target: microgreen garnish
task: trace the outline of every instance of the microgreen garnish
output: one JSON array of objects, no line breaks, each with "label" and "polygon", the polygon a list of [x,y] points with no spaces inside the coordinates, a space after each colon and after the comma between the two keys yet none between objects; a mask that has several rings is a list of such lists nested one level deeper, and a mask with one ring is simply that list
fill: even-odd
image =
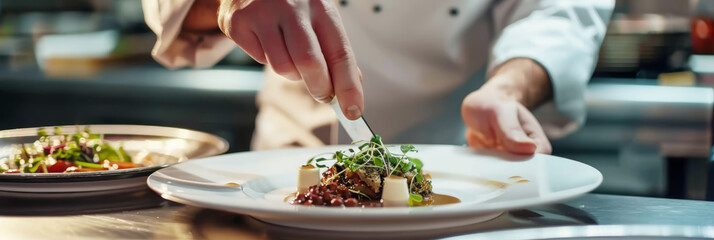
[{"label": "microgreen garnish", "polygon": [[411,193],[410,196],[409,201],[409,205],[413,206],[414,205],[423,201],[423,196],[419,194],[417,194]]},{"label": "microgreen garnish", "polygon": [[412,145],[401,145],[400,150],[401,150],[403,154],[405,154],[409,152],[418,152],[418,150]]}]

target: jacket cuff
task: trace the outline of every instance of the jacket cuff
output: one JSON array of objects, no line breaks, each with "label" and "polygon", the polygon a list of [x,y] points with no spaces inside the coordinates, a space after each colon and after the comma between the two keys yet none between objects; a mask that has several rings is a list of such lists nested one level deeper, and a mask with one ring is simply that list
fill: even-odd
[{"label": "jacket cuff", "polygon": [[550,78],[552,84],[555,107],[559,112],[570,120],[580,125],[584,124],[586,113],[586,109],[584,96],[587,84],[593,72],[599,47],[590,39],[584,39],[591,35],[584,32],[566,19],[558,18],[539,19],[537,24],[514,24],[506,28],[494,47],[492,65],[488,68],[491,70],[513,58],[528,58],[534,60],[544,67]]}]

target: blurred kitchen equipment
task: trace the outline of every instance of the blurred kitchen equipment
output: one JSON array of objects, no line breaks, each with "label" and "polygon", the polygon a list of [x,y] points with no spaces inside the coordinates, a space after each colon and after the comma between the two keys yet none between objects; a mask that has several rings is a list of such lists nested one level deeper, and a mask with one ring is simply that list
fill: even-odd
[{"label": "blurred kitchen equipment", "polygon": [[116,46],[118,41],[118,32],[114,30],[105,30],[96,32],[76,34],[52,35],[46,35],[39,39],[35,47],[35,53],[38,65],[48,76],[73,76],[78,77],[95,75],[102,66],[102,60],[110,57]]},{"label": "blurred kitchen equipment", "polygon": [[696,54],[714,54],[714,20],[710,19],[710,17],[702,16],[695,16],[692,20],[691,29],[692,52]]},{"label": "blurred kitchen equipment", "polygon": [[695,54],[714,54],[714,1],[708,0],[697,0],[694,5],[690,27],[691,31],[692,51]]},{"label": "blurred kitchen equipment", "polygon": [[171,70],[155,66],[129,67],[103,70],[90,80],[77,80],[73,78],[53,78],[37,73],[4,73],[0,79],[0,101],[13,102],[13,104],[0,104],[0,129],[5,129],[36,126],[66,125],[100,123],[105,124],[128,124],[166,126],[193,129],[217,135],[227,140],[230,144],[229,152],[244,151],[249,150],[250,141],[257,112],[255,95],[262,84],[263,72],[257,68],[227,68]]},{"label": "blurred kitchen equipment", "polygon": [[690,46],[689,34],[690,22],[690,1],[646,0],[618,0],[616,4],[615,12],[610,22],[606,36],[602,45],[596,70],[596,76],[611,77],[625,77],[656,78],[659,73],[677,71],[683,69]]},{"label": "blurred kitchen equipment", "polygon": [[591,82],[586,93],[588,121],[580,130],[564,138],[552,140],[554,154],[582,161],[595,167],[603,173],[605,181],[598,191],[611,193],[703,199],[706,193],[706,182],[708,161],[712,145],[712,117],[714,106],[714,89],[707,87],[657,86],[656,80],[650,79],[637,80],[633,79],[608,79],[598,78]]},{"label": "blurred kitchen equipment", "polygon": [[597,191],[611,193],[680,198],[704,199],[708,193],[707,186],[707,171],[712,145],[712,114],[714,106],[714,94],[709,87],[698,87],[702,82],[702,75],[689,69],[692,65],[714,65],[713,61],[692,61],[689,56],[695,43],[691,40],[690,29],[696,24],[692,17],[697,16],[697,7],[706,0],[685,1],[649,0],[617,0],[615,12],[600,52],[600,56],[596,70],[587,90],[586,99],[588,117],[584,126],[572,135],[552,141],[554,154],[580,160],[594,166],[603,172],[606,181]]},{"label": "blurred kitchen equipment", "polygon": [[690,45],[689,36],[689,18],[685,16],[668,16],[653,14],[638,16],[633,16],[618,14],[613,16],[601,49],[596,71],[598,75],[616,77],[643,77],[656,78],[659,73],[681,70],[684,66]]}]

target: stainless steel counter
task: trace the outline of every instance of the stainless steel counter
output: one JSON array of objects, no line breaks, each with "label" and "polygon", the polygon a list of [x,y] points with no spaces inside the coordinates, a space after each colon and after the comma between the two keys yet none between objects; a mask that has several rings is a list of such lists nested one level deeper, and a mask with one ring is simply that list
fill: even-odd
[{"label": "stainless steel counter", "polygon": [[594,237],[601,239],[629,236],[633,238],[664,236],[675,238],[714,238],[714,202],[591,194],[564,203],[508,212],[488,222],[460,227],[419,232],[360,233],[330,232],[294,229],[264,223],[247,216],[181,205],[163,200],[147,189],[131,193],[120,193],[102,196],[60,199],[24,199],[20,197],[0,197],[0,231],[3,239],[308,239],[430,239],[476,233],[464,239],[517,239]]}]

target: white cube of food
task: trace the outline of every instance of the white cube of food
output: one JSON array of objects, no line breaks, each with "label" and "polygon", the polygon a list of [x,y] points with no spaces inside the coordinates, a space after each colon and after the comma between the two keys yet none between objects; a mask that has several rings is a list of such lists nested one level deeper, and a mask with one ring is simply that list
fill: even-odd
[{"label": "white cube of food", "polygon": [[300,167],[297,180],[297,191],[300,193],[304,193],[308,192],[309,186],[320,185],[320,175],[319,168],[317,168],[312,165],[304,165]]},{"label": "white cube of food", "polygon": [[382,200],[383,206],[387,207],[391,207],[408,206],[409,200],[409,193],[406,178],[395,176],[391,176],[384,179],[384,182],[382,194]]}]

